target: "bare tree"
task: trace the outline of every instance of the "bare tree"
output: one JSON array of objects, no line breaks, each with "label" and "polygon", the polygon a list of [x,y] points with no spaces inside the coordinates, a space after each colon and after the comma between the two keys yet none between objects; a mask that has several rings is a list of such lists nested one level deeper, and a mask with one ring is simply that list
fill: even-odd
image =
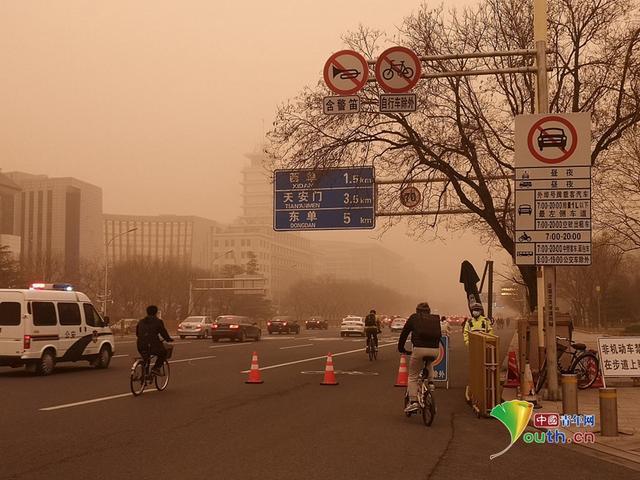
[{"label": "bare tree", "polygon": [[627,133],[612,155],[607,156],[606,161],[601,165],[596,184],[596,198],[594,204],[599,224],[615,234],[611,239],[621,249],[628,251],[640,249],[640,128],[634,128]]},{"label": "bare tree", "polygon": [[[417,234],[444,224],[450,228],[472,229],[484,239],[495,243],[514,255],[513,185],[507,178],[513,174],[513,119],[516,115],[534,112],[534,76],[527,74],[502,74],[485,77],[453,77],[423,81],[416,87],[420,109],[414,114],[378,114],[372,106],[358,115],[324,116],[320,103],[327,90],[322,84],[306,89],[295,99],[280,107],[270,137],[269,152],[276,163],[289,167],[322,168],[349,165],[375,164],[377,175],[397,176],[399,171],[405,178],[438,179],[424,187],[425,206],[441,213],[445,200],[469,211],[469,215],[443,218],[440,214],[412,219],[411,224]],[[590,111],[594,114],[592,164],[596,164],[629,128],[640,122],[640,68],[638,64],[640,38],[637,26],[629,20],[637,10],[631,0],[559,0],[551,2],[550,43],[557,67],[551,77],[551,111]],[[450,12],[422,5],[417,12],[406,18],[398,33],[398,41],[422,55],[447,55],[469,52],[529,49],[533,47],[531,3],[512,0],[483,0],[477,6]],[[466,59],[433,61],[426,66],[428,71],[439,72],[476,68],[498,68],[531,65],[532,59],[523,57],[498,57],[479,60]],[[380,52],[387,38],[380,32],[363,27],[343,39],[347,45],[372,59]],[[536,276],[534,267],[519,267],[528,290],[530,309],[536,305]],[[361,93],[364,105],[376,105],[379,92],[378,84],[370,83]],[[397,199],[386,199],[392,208]]]}]

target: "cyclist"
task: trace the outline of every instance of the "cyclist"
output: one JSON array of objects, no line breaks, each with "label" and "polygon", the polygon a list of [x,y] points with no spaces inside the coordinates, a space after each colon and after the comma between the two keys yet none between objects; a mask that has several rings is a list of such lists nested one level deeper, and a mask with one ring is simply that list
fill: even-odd
[{"label": "cyclist", "polygon": [[484,316],[484,311],[482,305],[479,303],[475,303],[471,305],[471,310],[472,318],[467,320],[464,326],[463,332],[464,342],[467,347],[469,346],[469,332],[481,332],[493,334],[493,329],[491,321]]},{"label": "cyclist", "polygon": [[410,333],[413,347],[409,363],[408,378],[408,389],[409,403],[404,413],[411,413],[418,410],[417,395],[417,384],[419,375],[426,361],[428,373],[428,380],[429,388],[433,390],[433,361],[439,356],[439,344],[441,336],[440,316],[430,313],[430,306],[426,301],[417,305],[416,312],[409,317],[403,329],[398,342],[398,349],[400,353],[408,354],[404,347],[406,341]]},{"label": "cyclist", "polygon": [[365,331],[367,339],[367,354],[369,346],[373,346],[376,352],[378,349],[378,338],[377,336],[380,331],[380,326],[377,320],[376,315],[376,311],[372,309],[369,314],[365,318]]},{"label": "cyclist", "polygon": [[157,315],[158,311],[158,307],[154,305],[149,305],[146,310],[147,316],[139,321],[136,327],[137,345],[138,351],[141,355],[145,359],[152,355],[156,355],[156,361],[154,366],[152,372],[158,375],[161,374],[161,368],[167,357],[167,352],[160,338],[168,342],[173,342],[173,341],[166,329],[163,321]]}]

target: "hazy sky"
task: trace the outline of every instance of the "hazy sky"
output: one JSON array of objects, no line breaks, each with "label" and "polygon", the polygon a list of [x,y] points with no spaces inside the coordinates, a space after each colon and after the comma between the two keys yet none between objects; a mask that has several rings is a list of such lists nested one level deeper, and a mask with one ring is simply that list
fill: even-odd
[{"label": "hazy sky", "polygon": [[[180,0],[59,0],[52,2],[29,0],[0,0],[0,168],[59,176],[72,176],[103,187],[105,212],[140,214],[194,214],[228,222],[240,213],[240,171],[245,162],[243,154],[256,148],[271,125],[277,105],[296,95],[306,85],[316,84],[328,55],[344,47],[339,36],[362,23],[394,34],[394,26],[419,6],[419,0],[276,0],[268,1]],[[457,281],[458,257],[484,258],[487,250],[464,240],[443,244],[419,244],[404,238],[400,228],[384,238],[384,245],[413,254],[421,264],[436,268],[451,281]],[[341,238],[352,240],[367,238],[372,234],[346,234]],[[444,2],[459,7],[475,1],[461,0]],[[447,261],[438,260],[446,249]]]}]

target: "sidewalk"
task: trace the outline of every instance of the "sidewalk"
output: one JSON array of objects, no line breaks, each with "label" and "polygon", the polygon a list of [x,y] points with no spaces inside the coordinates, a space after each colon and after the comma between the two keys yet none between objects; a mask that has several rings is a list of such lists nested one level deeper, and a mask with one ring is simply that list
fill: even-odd
[{"label": "sidewalk", "polygon": [[[629,461],[640,465],[640,401],[640,383],[636,383],[631,379],[607,379],[607,386],[617,388],[618,426],[620,434],[616,437],[604,437],[600,435],[599,388],[592,388],[578,391],[578,412],[582,415],[595,415],[596,421],[596,427],[588,429],[596,433],[596,444],[580,444],[581,447],[591,449]],[[590,348],[597,350],[597,338],[608,336],[604,334],[596,334],[575,330],[573,334],[573,341],[584,343]],[[562,401],[541,400],[541,408],[534,410],[534,413],[541,413],[545,412],[562,414]],[[568,439],[577,431],[589,431],[582,427],[572,426],[558,429],[564,431]],[[517,389],[511,388],[502,390],[504,400],[515,399]]]}]

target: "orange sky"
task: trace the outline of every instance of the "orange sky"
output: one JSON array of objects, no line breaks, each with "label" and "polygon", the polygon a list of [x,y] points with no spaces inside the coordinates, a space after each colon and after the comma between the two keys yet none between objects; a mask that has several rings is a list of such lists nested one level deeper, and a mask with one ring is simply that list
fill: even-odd
[{"label": "orange sky", "polygon": [[[72,176],[103,187],[105,212],[139,214],[195,214],[226,222],[239,215],[240,171],[245,161],[243,154],[256,148],[271,123],[277,105],[320,79],[323,65],[330,54],[343,47],[339,36],[362,23],[391,33],[418,4],[417,0],[274,0],[270,1],[176,0],[59,0],[52,2],[18,0],[0,2],[0,168],[5,171],[18,170],[55,176]],[[468,256],[480,263],[487,255],[486,248],[468,239],[431,244],[420,244],[408,239],[400,228],[383,237],[384,246],[413,255],[418,263],[434,270],[434,287],[445,279],[449,287],[442,297],[463,299],[457,281],[459,262]],[[373,237],[371,233],[342,232],[338,238],[354,241]],[[444,2],[458,7],[475,1]]]}]

